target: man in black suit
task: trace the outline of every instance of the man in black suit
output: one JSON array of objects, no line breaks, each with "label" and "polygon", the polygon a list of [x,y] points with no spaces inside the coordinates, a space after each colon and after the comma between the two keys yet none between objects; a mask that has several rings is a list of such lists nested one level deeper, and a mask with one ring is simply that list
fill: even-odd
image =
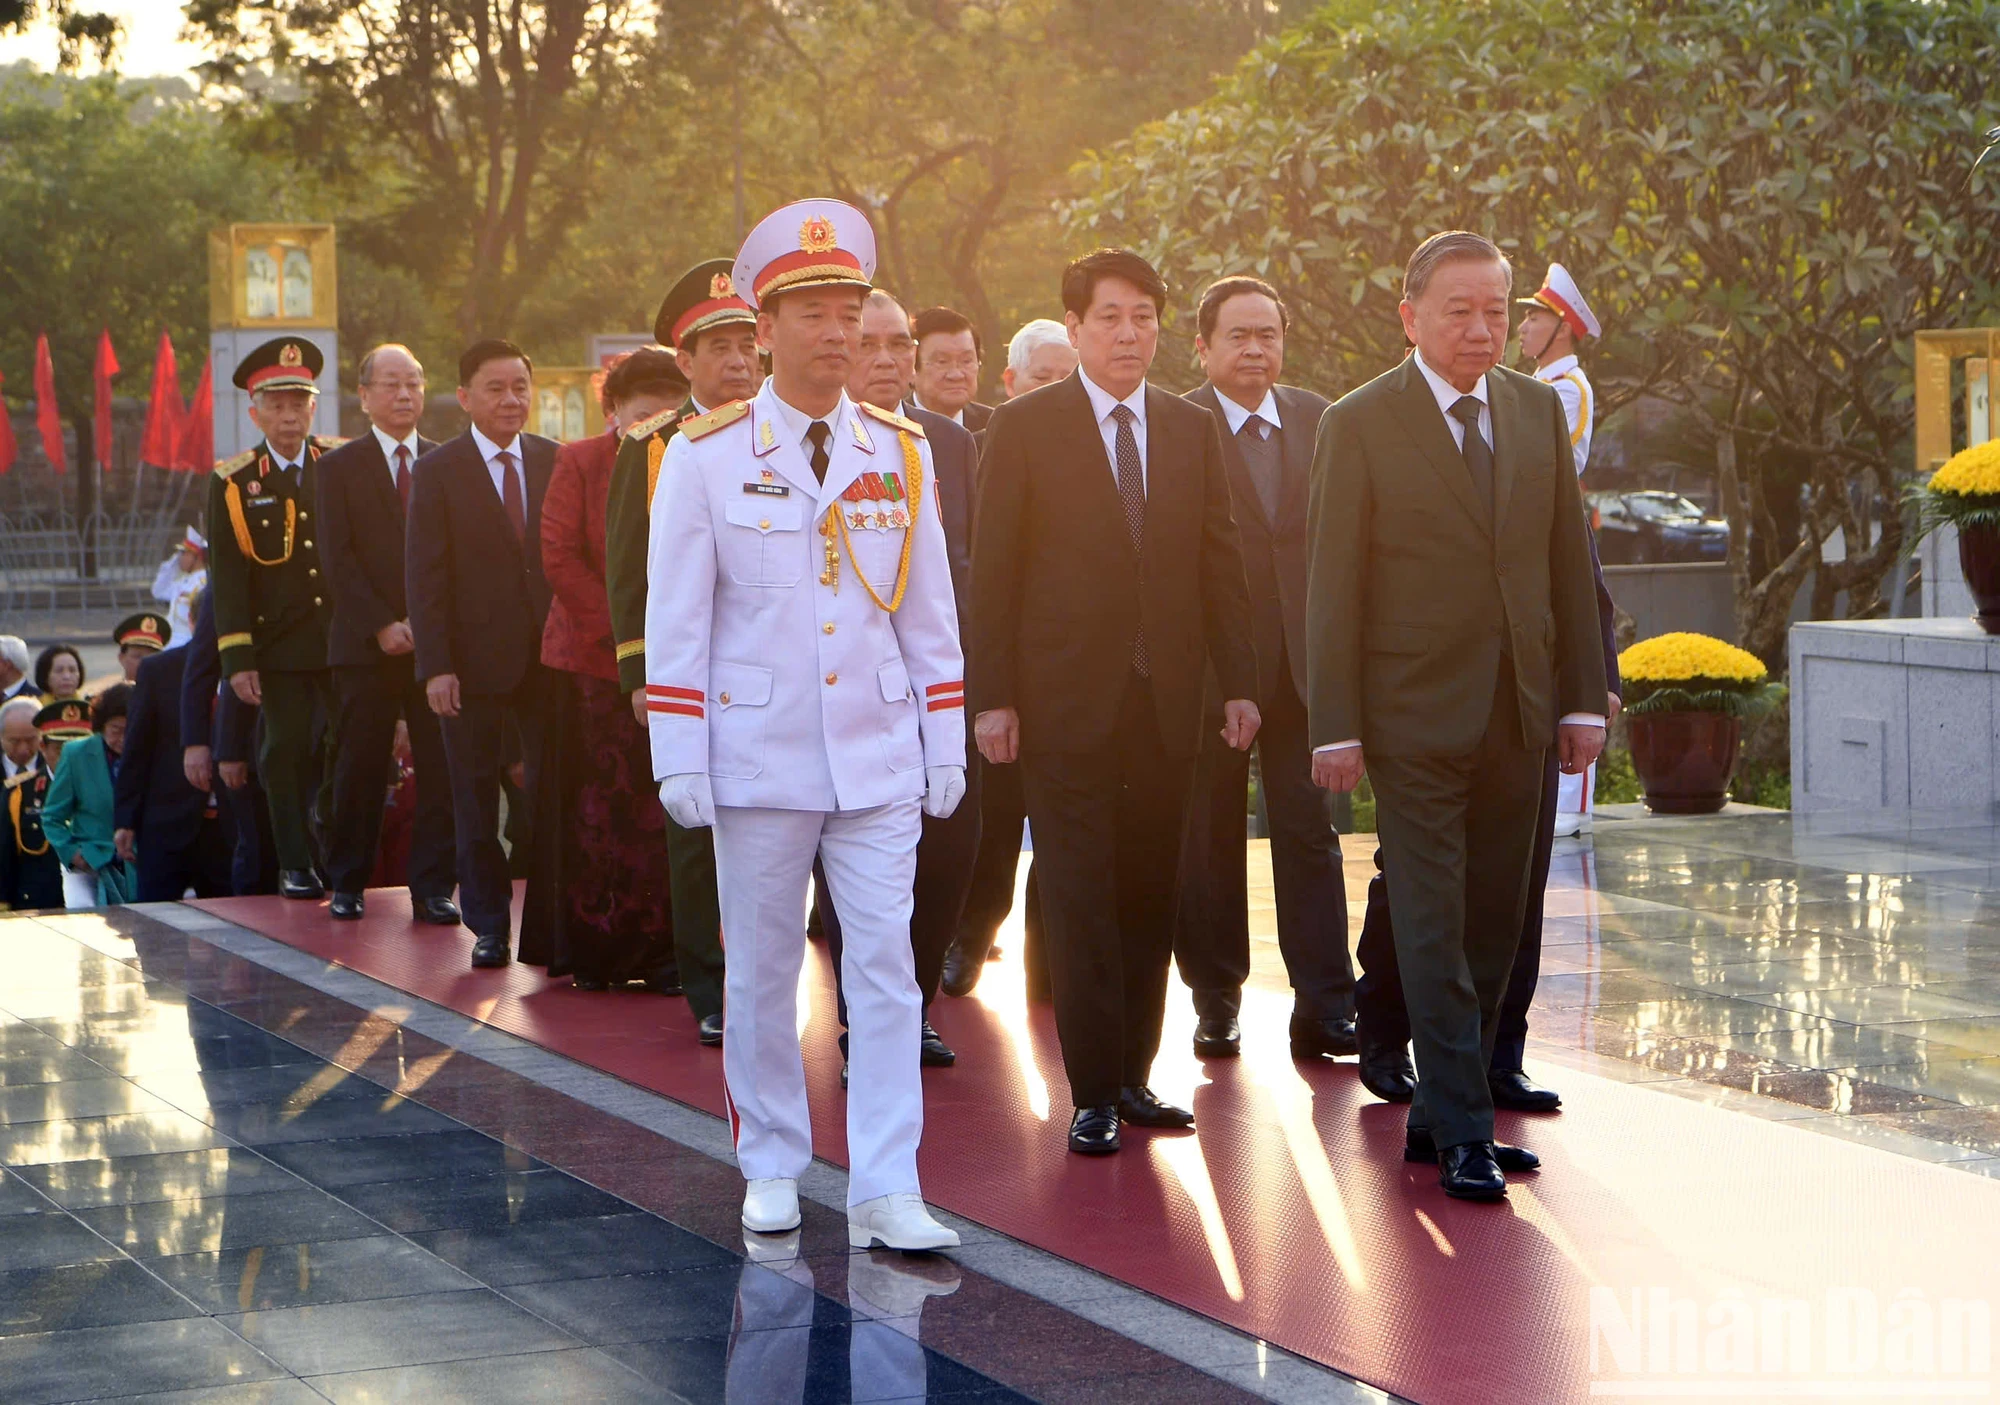
[{"label": "man in black suit", "polygon": [[[1261,725],[1257,740],[1262,796],[1269,823],[1279,943],[1296,999],[1288,1030],[1294,1058],[1324,1058],[1354,1053],[1354,974],[1347,944],[1347,912],[1340,850],[1323,792],[1312,784],[1306,715],[1304,614],[1308,558],[1306,508],[1316,430],[1328,402],[1312,392],[1280,384],[1289,314],[1274,288],[1257,278],[1224,277],[1204,291],[1198,308],[1196,345],[1207,381],[1186,397],[1217,417],[1249,585]],[[1238,1012],[1250,961],[1246,871],[1247,755],[1221,742],[1220,698],[1211,687],[1188,821],[1174,942],[1176,959],[1193,996],[1198,1022],[1193,1044],[1198,1057],[1232,1057],[1240,1052]]]},{"label": "man in black suit", "polygon": [[458,400],[473,422],[467,432],[425,455],[417,464],[407,522],[406,595],[414,639],[417,677],[424,681],[429,708],[441,719],[454,811],[457,873],[465,922],[475,935],[473,967],[503,966],[510,961],[512,882],[500,837],[499,797],[509,718],[515,723],[526,765],[529,812],[538,782],[544,671],[539,661],[541,636],[551,599],[540,556],[540,514],[557,447],[554,441],[523,433],[533,396],[532,365],[525,353],[508,341],[490,339],[477,342],[460,357]]},{"label": "man in black suit", "polygon": [[221,688],[221,669],[212,595],[204,592],[189,641],[179,652],[185,654],[179,701],[182,772],[192,788],[216,797],[230,855],[230,891],[237,896],[274,893],[278,880],[275,845],[270,833],[267,805],[251,759],[256,753],[260,707],[241,700],[233,689]]},{"label": "man in black suit", "polygon": [[337,706],[333,816],[326,847],[332,918],[353,920],[364,916],[363,891],[376,862],[397,721],[406,722],[416,773],[417,799],[409,853],[408,886],[414,914],[422,921],[455,926],[461,917],[451,897],[455,885],[453,811],[441,730],[415,674],[415,644],[405,601],[405,523],[417,459],[439,446],[416,432],[425,404],[425,370],[405,346],[388,344],[371,349],[359,363],[359,399],[371,430],[323,457],[318,466],[321,554],[333,603],[328,639]]},{"label": "man in black suit", "polygon": [[932,412],[976,434],[988,427],[994,407],[975,401],[983,355],[983,344],[972,321],[949,307],[938,306],[919,311],[912,326],[914,355],[911,400],[919,408]]},{"label": "man in black suit", "polygon": [[123,751],[115,782],[115,844],[120,858],[137,868],[137,902],[178,902],[191,886],[199,898],[227,896],[232,892],[230,837],[213,794],[192,784],[187,776],[181,739],[181,690],[190,649],[183,647],[156,652],[140,662],[132,696]]},{"label": "man in black suit", "polygon": [[1156,271],[1133,252],[1101,249],[1071,263],[1061,282],[1067,326],[1080,354],[1079,374],[999,407],[989,428],[976,518],[968,683],[981,755],[996,765],[1019,761],[1037,850],[1055,1014],[1074,1103],[1069,1148],[1089,1155],[1117,1151],[1120,1120],[1155,1127],[1191,1127],[1193,1114],[1163,1102],[1146,1086],[1163,1021],[1182,830],[1202,724],[1204,675],[1211,664],[1221,684],[1224,740],[1240,751],[1253,745],[1259,723],[1254,645],[1243,627],[1250,606],[1218,429],[1207,411],[1147,384],[1166,288]]}]

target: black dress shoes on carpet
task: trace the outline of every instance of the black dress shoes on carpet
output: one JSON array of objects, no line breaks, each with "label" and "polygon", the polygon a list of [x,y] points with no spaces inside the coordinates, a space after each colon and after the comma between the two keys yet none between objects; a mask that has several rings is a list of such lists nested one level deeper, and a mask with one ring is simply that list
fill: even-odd
[{"label": "black dress shoes on carpet", "polygon": [[1087,1155],[1103,1155],[1117,1152],[1120,1148],[1120,1109],[1114,1106],[1076,1108],[1068,1135],[1069,1149],[1075,1153]]},{"label": "black dress shoes on carpet", "polygon": [[1553,1111],[1561,1106],[1561,1097],[1553,1090],[1536,1084],[1519,1070],[1489,1072],[1488,1081],[1494,1107],[1522,1111]]},{"label": "black dress shoes on carpet", "polygon": [[1369,1039],[1367,1026],[1357,1026],[1360,1082],[1376,1097],[1388,1102],[1406,1104],[1413,1100],[1416,1074],[1406,1045],[1388,1045]]},{"label": "black dress shoes on carpet", "polygon": [[413,900],[413,912],[417,920],[428,924],[446,926],[459,926],[462,920],[459,908],[450,897],[430,897]]},{"label": "black dress shoes on carpet", "polygon": [[941,1038],[929,1021],[925,1020],[921,1025],[920,1064],[924,1067],[949,1067],[956,1063],[956,1053]]},{"label": "black dress shoes on carpet", "polygon": [[1355,1054],[1358,1049],[1355,1021],[1351,1018],[1312,1019],[1293,1015],[1289,1029],[1292,1056],[1295,1060],[1314,1058],[1332,1058]]},{"label": "black dress shoes on carpet", "polygon": [[[1539,1170],[1541,1163],[1539,1157],[1528,1149],[1503,1143],[1490,1143],[1496,1163],[1503,1172],[1522,1173]],[[1419,1163],[1435,1163],[1438,1159],[1438,1153],[1428,1129],[1407,1129],[1404,1161]]]},{"label": "black dress shoes on carpet", "polygon": [[1496,1158],[1494,1144],[1486,1142],[1472,1142],[1449,1147],[1439,1154],[1439,1183],[1446,1194],[1454,1198],[1478,1201],[1503,1200],[1507,1193],[1507,1183]]},{"label": "black dress shoes on carpet", "polygon": [[324,895],[324,888],[315,872],[311,869],[299,870],[283,870],[279,879],[279,891],[282,898],[294,900],[316,900]]},{"label": "black dress shoes on carpet", "polygon": [[572,977],[573,989],[586,992],[607,992],[610,988],[608,981],[579,977]]},{"label": "black dress shoes on carpet", "polygon": [[945,994],[955,997],[966,997],[974,990],[983,972],[983,968],[988,952],[983,950],[971,950],[962,942],[955,942],[947,954],[942,974],[941,987]]},{"label": "black dress shoes on carpet", "polygon": [[701,1045],[711,1047],[719,1046],[723,1043],[724,1031],[724,1016],[720,1012],[700,1018],[698,1029],[698,1038]]},{"label": "black dress shoes on carpet", "polygon": [[1200,1017],[1193,1038],[1193,1048],[1197,1058],[1238,1057],[1241,1051],[1239,1021],[1233,1017]]},{"label": "black dress shoes on carpet", "polygon": [[329,905],[329,916],[335,919],[351,921],[363,919],[365,912],[364,896],[359,893],[348,893],[334,892]]},{"label": "black dress shoes on carpet", "polygon": [[504,934],[481,936],[477,938],[471,957],[471,966],[476,969],[504,967],[511,962],[510,937]]},{"label": "black dress shoes on carpet", "polygon": [[1157,1097],[1150,1088],[1143,1086],[1121,1088],[1117,1112],[1123,1121],[1142,1127],[1182,1130],[1194,1126],[1194,1115],[1190,1112],[1167,1103]]}]

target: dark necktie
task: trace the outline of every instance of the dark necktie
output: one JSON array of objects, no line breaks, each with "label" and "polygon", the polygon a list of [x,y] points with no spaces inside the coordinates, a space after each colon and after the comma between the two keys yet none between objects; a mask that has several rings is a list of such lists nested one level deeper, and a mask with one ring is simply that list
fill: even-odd
[{"label": "dark necktie", "polygon": [[1463,453],[1479,500],[1484,508],[1488,525],[1493,526],[1494,510],[1494,467],[1492,451],[1478,429],[1482,402],[1476,397],[1466,394],[1452,405],[1451,412],[1464,426]]},{"label": "dark necktie", "polygon": [[831,431],[826,422],[815,420],[808,426],[806,437],[811,446],[810,455],[810,465],[817,481],[823,484],[830,462],[830,456],[827,446]]},{"label": "dark necktie", "polygon": [[402,506],[407,513],[411,485],[410,454],[407,446],[400,444],[396,447],[395,488]]},{"label": "dark necktie", "polygon": [[[1135,415],[1128,406],[1119,403],[1111,412],[1116,424],[1115,451],[1118,491],[1132,548],[1141,565],[1141,581],[1143,586],[1143,549],[1146,500],[1143,467],[1132,427]],[[1150,677],[1150,665],[1144,630],[1142,605],[1141,619],[1132,645],[1132,667],[1142,677]]]},{"label": "dark necktie", "polygon": [[503,451],[495,456],[502,469],[502,486],[501,493],[503,510],[518,542],[524,545],[526,537],[525,511],[521,485],[515,473],[515,460],[511,452]]},{"label": "dark necktie", "polygon": [[1273,426],[1269,426],[1272,432],[1265,433],[1268,423],[1253,413],[1245,421],[1238,433],[1238,444],[1246,469],[1259,498],[1267,522],[1275,524],[1279,508],[1281,478],[1280,445]]}]

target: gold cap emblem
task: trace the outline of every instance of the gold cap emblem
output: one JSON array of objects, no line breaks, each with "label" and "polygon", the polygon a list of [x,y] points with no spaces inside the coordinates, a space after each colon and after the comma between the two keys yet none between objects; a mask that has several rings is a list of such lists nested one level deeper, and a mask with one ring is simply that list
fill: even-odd
[{"label": "gold cap emblem", "polygon": [[278,364],[287,367],[297,367],[303,365],[303,356],[297,344],[287,342],[281,349],[278,356]]},{"label": "gold cap emblem", "polygon": [[801,249],[806,252],[820,254],[832,251],[838,247],[836,231],[831,221],[823,216],[812,216],[801,225],[799,239]]},{"label": "gold cap emblem", "polygon": [[712,278],[710,284],[710,299],[720,299],[733,296],[734,292],[733,283],[728,273],[717,273]]},{"label": "gold cap emblem", "polygon": [[158,621],[151,616],[147,616],[142,619],[141,626],[142,630],[148,632],[158,632],[159,626]]},{"label": "gold cap emblem", "polygon": [[69,704],[64,707],[61,716],[63,722],[73,722],[81,720],[82,716],[81,708],[75,704]]}]

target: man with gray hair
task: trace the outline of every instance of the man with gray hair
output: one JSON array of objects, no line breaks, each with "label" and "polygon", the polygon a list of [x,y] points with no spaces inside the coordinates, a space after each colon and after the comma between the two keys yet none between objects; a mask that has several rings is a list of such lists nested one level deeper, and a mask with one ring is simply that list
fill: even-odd
[{"label": "man with gray hair", "polygon": [[30,650],[21,636],[0,634],[0,704],[18,697],[34,697]]},{"label": "man with gray hair", "polygon": [[1064,379],[1076,369],[1078,356],[1064,323],[1047,318],[1037,318],[1025,323],[1009,342],[1006,367],[1001,376],[1008,399],[1015,398],[1041,386]]},{"label": "man with gray hair", "polygon": [[1498,247],[1476,234],[1458,230],[1429,237],[1409,259],[1399,316],[1414,354],[1332,406],[1320,424],[1310,499],[1311,559],[1307,604],[1309,739],[1315,783],[1350,792],[1366,771],[1373,783],[1398,963],[1412,1024],[1418,1079],[1407,1125],[1405,1159],[1438,1161],[1442,1189],[1458,1199],[1497,1200],[1508,1192],[1504,1172],[1535,1169],[1533,1153],[1496,1143],[1488,1077],[1498,1008],[1520,937],[1546,750],[1555,747],[1564,772],[1582,772],[1604,745],[1605,680],[1590,551],[1564,410],[1553,388],[1499,365],[1508,340],[1512,270]]}]

